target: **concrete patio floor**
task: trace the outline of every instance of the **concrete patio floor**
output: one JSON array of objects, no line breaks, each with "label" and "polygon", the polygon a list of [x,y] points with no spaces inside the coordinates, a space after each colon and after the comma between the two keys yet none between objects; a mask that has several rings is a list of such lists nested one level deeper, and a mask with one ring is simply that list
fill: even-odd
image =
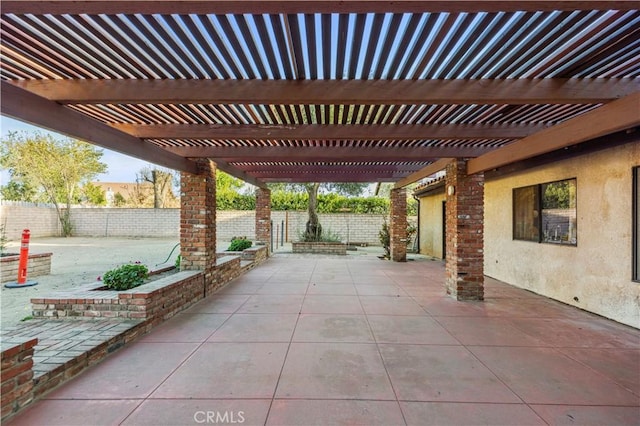
[{"label": "concrete patio floor", "polygon": [[262,265],[229,284],[222,292],[205,299],[50,393],[7,423],[11,425],[186,425],[207,424],[328,425],[332,424],[393,425],[528,425],[549,424],[640,425],[640,331],[487,278],[485,302],[456,302],[444,294],[444,266],[440,261],[420,260],[397,264],[368,256],[324,257],[277,254]]}]

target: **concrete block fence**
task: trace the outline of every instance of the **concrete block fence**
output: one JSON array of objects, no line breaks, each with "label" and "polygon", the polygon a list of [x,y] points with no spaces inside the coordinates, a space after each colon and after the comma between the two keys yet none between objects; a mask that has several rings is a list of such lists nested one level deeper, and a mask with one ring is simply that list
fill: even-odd
[{"label": "concrete block fence", "polygon": [[[71,211],[75,237],[179,237],[180,209],[88,208],[78,207]],[[60,235],[60,228],[55,210],[52,206],[2,201],[0,205],[0,224],[4,224],[6,237],[12,241],[20,240],[22,229],[30,229],[32,237],[51,237]],[[339,214],[319,214],[319,219],[324,231],[339,236],[343,242],[364,243],[371,245],[380,245],[378,234],[386,216],[378,214],[361,214],[341,213]],[[216,234],[218,240],[230,240],[234,237],[245,236],[251,240],[256,240],[255,211],[216,211]],[[278,239],[282,234],[286,242],[297,241],[305,228],[307,217],[307,211],[272,211],[273,233],[278,233]],[[408,217],[409,222],[416,225],[417,217]]]}]

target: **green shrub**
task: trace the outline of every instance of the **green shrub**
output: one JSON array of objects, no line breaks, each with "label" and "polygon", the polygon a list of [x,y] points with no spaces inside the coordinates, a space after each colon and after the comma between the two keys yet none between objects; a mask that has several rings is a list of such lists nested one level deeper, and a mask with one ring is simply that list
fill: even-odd
[{"label": "green shrub", "polygon": [[242,251],[251,247],[253,242],[249,240],[244,237],[238,238],[233,237],[235,238],[232,238],[231,243],[228,248],[227,250],[230,251]]},{"label": "green shrub", "polygon": [[[388,225],[386,219],[385,219],[379,232],[379,240],[385,251],[384,258],[390,258],[390,230]],[[413,237],[417,231],[416,227],[407,222],[406,234],[407,236],[406,243],[407,247],[410,245]]]},{"label": "green shrub", "polygon": [[105,273],[102,279],[107,287],[113,290],[119,291],[131,289],[141,285],[148,277],[148,269],[145,265],[139,264],[127,264],[117,268],[113,269]]}]

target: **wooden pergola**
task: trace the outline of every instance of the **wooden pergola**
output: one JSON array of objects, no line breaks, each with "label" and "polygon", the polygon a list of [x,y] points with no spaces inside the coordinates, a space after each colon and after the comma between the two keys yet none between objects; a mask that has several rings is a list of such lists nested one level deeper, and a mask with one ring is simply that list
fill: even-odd
[{"label": "wooden pergola", "polygon": [[442,170],[452,158],[468,158],[467,173],[482,172],[634,128],[640,124],[640,12],[636,1],[294,1],[3,1],[0,34],[1,114],[46,128],[170,168],[192,173],[196,172],[195,158],[214,160],[218,168],[262,188],[269,182],[395,182],[398,188]]}]

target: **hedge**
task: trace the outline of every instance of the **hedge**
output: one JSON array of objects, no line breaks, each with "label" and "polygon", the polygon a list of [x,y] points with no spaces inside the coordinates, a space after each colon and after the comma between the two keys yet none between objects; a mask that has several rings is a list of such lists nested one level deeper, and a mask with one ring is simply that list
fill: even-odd
[{"label": "hedge", "polygon": [[[318,194],[318,213],[334,213],[387,214],[389,210],[389,199],[381,197],[348,197],[336,194]],[[303,211],[308,209],[308,194],[277,191],[271,194],[271,210],[276,211]],[[232,191],[218,191],[216,195],[217,210],[255,210],[255,199],[253,195],[242,194]],[[412,199],[408,199],[408,215],[416,215],[416,202]]]}]

